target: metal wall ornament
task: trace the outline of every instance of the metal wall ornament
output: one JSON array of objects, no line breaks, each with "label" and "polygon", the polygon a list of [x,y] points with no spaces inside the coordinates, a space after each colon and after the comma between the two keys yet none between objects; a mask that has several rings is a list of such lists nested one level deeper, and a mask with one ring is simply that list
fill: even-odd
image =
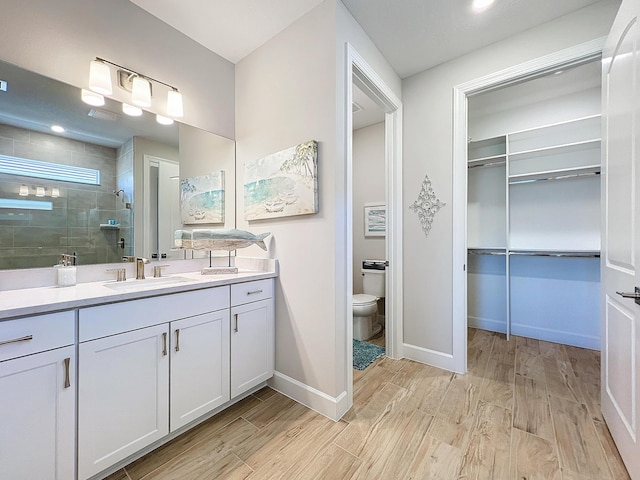
[{"label": "metal wall ornament", "polygon": [[426,175],[422,183],[421,190],[416,200],[409,208],[416,212],[426,237],[428,237],[435,215],[446,204],[438,199],[434,191],[428,175]]}]

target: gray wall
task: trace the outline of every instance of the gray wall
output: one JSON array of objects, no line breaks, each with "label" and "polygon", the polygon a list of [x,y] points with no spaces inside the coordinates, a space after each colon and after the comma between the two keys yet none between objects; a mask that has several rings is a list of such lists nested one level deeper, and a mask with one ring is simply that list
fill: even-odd
[{"label": "gray wall", "polygon": [[364,230],[364,206],[368,203],[385,203],[386,187],[385,162],[385,124],[384,122],[353,131],[353,289],[354,293],[363,293],[361,269],[362,261],[366,259],[386,259],[385,237],[365,237]]},{"label": "gray wall", "polygon": [[[0,213],[0,269],[36,267],[49,267],[57,263],[60,254],[77,252],[79,264],[106,263],[116,261],[122,254],[117,245],[119,230],[99,228],[110,219],[122,218],[116,211],[116,198],[113,192],[116,186],[116,153],[115,149],[8,126],[0,125],[0,153],[17,157],[96,169],[100,171],[101,184],[96,186],[0,174],[0,196],[4,198],[52,201],[54,210],[33,210],[3,209]],[[34,196],[36,186],[46,187],[46,198],[38,198]],[[21,198],[18,193],[21,184],[30,187],[30,196]],[[61,193],[58,198],[51,198],[51,187],[57,187]]]}]

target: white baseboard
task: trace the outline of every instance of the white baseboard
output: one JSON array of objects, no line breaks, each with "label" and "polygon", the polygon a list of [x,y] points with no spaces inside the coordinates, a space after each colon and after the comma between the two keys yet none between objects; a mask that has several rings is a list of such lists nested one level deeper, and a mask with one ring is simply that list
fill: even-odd
[{"label": "white baseboard", "polygon": [[467,323],[469,327],[496,332],[502,333],[506,333],[506,322],[484,318],[469,316]]},{"label": "white baseboard", "polygon": [[516,324],[512,324],[511,331],[512,335],[522,336],[541,340],[569,345],[596,350],[600,351],[601,347],[600,337],[583,335],[570,332],[540,328]]},{"label": "white baseboard", "polygon": [[338,397],[332,397],[314,388],[276,371],[273,377],[267,382],[270,387],[286,396],[331,419],[337,422],[347,412],[350,407],[347,401],[347,392],[343,391]]}]

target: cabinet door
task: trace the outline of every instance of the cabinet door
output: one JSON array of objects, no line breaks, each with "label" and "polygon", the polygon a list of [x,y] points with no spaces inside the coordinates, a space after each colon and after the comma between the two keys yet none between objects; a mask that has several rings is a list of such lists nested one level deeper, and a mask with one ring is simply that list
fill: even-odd
[{"label": "cabinet door", "polygon": [[229,310],[226,309],[176,321],[171,323],[171,382],[170,403],[171,407],[170,426],[172,432],[228,401],[229,397]]},{"label": "cabinet door", "polygon": [[231,312],[231,394],[232,398],[263,382],[272,376],[274,371],[274,322],[273,299],[269,299],[234,307]]},{"label": "cabinet door", "polygon": [[168,434],[169,364],[168,324],[164,324],[81,343],[79,347],[78,470],[80,480],[85,479],[99,472]]},{"label": "cabinet door", "polygon": [[73,345],[0,363],[0,477],[15,480],[66,480],[74,478],[75,402],[75,350]]}]

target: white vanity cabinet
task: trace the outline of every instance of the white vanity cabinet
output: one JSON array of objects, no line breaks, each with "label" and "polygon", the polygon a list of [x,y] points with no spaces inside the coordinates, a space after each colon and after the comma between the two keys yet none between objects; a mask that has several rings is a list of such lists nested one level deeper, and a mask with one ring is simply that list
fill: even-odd
[{"label": "white vanity cabinet", "polygon": [[229,400],[228,338],[229,287],[225,286],[88,308],[79,310],[79,338],[78,479],[87,479],[164,437],[169,433]]},{"label": "white vanity cabinet", "polygon": [[75,452],[75,399],[76,395],[75,374],[76,363],[75,352],[75,312],[61,312],[8,321],[0,323],[0,477],[15,480],[66,480],[74,478]]},{"label": "white vanity cabinet", "polygon": [[232,285],[231,289],[231,399],[272,377],[274,372],[274,337],[275,333],[274,318],[273,279],[268,279]]}]

